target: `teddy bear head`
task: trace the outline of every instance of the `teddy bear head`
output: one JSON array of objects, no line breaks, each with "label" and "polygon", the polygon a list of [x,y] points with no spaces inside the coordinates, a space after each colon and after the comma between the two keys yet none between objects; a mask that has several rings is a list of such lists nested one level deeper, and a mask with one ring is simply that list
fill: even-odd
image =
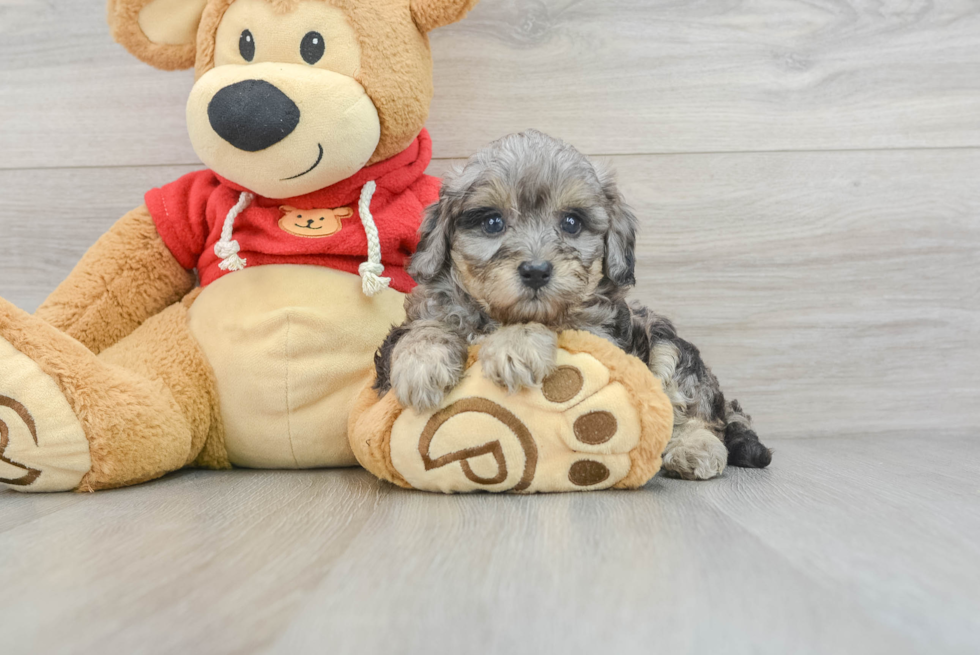
[{"label": "teddy bear head", "polygon": [[461,19],[479,0],[109,0],[109,22],[115,39],[143,61],[166,71],[195,67],[196,79],[187,104],[187,123],[192,145],[203,162],[222,177],[265,197],[286,199],[315,191],[352,176],[363,167],[390,158],[408,147],[424,127],[433,93],[432,68],[427,32]]}]

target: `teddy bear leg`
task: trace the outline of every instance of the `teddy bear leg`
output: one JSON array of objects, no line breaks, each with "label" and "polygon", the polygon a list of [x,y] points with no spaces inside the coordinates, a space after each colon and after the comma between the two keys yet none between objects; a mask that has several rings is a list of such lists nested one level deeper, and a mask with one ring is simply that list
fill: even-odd
[{"label": "teddy bear leg", "polygon": [[0,299],[0,485],[20,491],[88,491],[125,486],[149,480],[192,463],[221,467],[229,466],[221,444],[214,382],[211,370],[187,327],[187,310],[193,296],[152,317],[131,334],[97,356],[83,344],[41,320]]},{"label": "teddy bear leg", "polygon": [[36,316],[80,342],[94,352],[99,353],[129,335],[146,320],[156,315],[190,293],[196,284],[194,273],[186,270],[173,256],[163,241],[147,208],[143,206],[126,214],[90,248],[70,274],[35,312]]}]

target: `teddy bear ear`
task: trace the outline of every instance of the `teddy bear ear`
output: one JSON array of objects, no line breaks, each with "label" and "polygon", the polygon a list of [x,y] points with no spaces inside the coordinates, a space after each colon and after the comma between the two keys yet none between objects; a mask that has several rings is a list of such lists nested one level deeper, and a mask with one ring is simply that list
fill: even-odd
[{"label": "teddy bear ear", "polygon": [[208,0],[108,0],[108,20],[113,37],[136,57],[152,66],[165,70],[189,69],[195,62],[197,29]]},{"label": "teddy bear ear", "polygon": [[423,34],[440,27],[448,25],[463,19],[469,11],[477,4],[479,0],[410,0],[411,11],[414,21]]}]

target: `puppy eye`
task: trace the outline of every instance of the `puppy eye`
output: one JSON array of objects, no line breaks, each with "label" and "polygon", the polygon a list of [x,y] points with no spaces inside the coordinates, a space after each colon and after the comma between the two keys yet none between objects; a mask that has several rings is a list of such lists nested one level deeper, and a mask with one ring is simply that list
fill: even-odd
[{"label": "puppy eye", "polygon": [[324,55],[325,47],[324,39],[320,33],[312,31],[304,36],[301,43],[300,52],[303,59],[310,65],[316,64]]},{"label": "puppy eye", "polygon": [[241,33],[239,41],[239,51],[241,55],[246,62],[250,62],[254,59],[255,51],[255,43],[252,33],[246,29]]},{"label": "puppy eye", "polygon": [[576,216],[572,214],[566,214],[562,217],[561,224],[561,229],[566,233],[573,235],[578,235],[582,229],[582,221]]},{"label": "puppy eye", "polygon": [[498,234],[503,232],[505,228],[505,223],[503,218],[499,215],[493,215],[484,219],[482,224],[484,232],[488,234]]}]

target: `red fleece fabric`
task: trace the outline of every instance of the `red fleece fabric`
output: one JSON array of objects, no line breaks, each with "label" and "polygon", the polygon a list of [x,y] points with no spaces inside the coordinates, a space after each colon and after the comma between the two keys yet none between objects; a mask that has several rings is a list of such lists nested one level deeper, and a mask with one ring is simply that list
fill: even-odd
[{"label": "red fleece fabric", "polygon": [[[358,203],[363,186],[372,179],[378,185],[370,206],[380,237],[384,277],[391,277],[391,288],[407,293],[416,285],[405,269],[418,244],[418,230],[424,209],[438,199],[441,180],[424,174],[432,156],[431,139],[424,129],[410,147],[395,157],[363,169],[349,179],[307,195],[286,199],[268,199],[259,196],[236,218],[232,237],[240,246],[239,256],[251,267],[269,264],[296,264],[319,265],[357,274],[359,265],[367,260],[367,238],[360,220]],[[145,201],[161,237],[179,263],[187,269],[197,269],[202,287],[231,272],[221,270],[213,247],[219,241],[226,216],[245,189],[209,170],[191,172],[172,183],[147,192]],[[351,207],[355,216],[342,220],[342,229],[331,237],[311,238],[292,235],[279,227],[283,205],[303,210]]]}]

